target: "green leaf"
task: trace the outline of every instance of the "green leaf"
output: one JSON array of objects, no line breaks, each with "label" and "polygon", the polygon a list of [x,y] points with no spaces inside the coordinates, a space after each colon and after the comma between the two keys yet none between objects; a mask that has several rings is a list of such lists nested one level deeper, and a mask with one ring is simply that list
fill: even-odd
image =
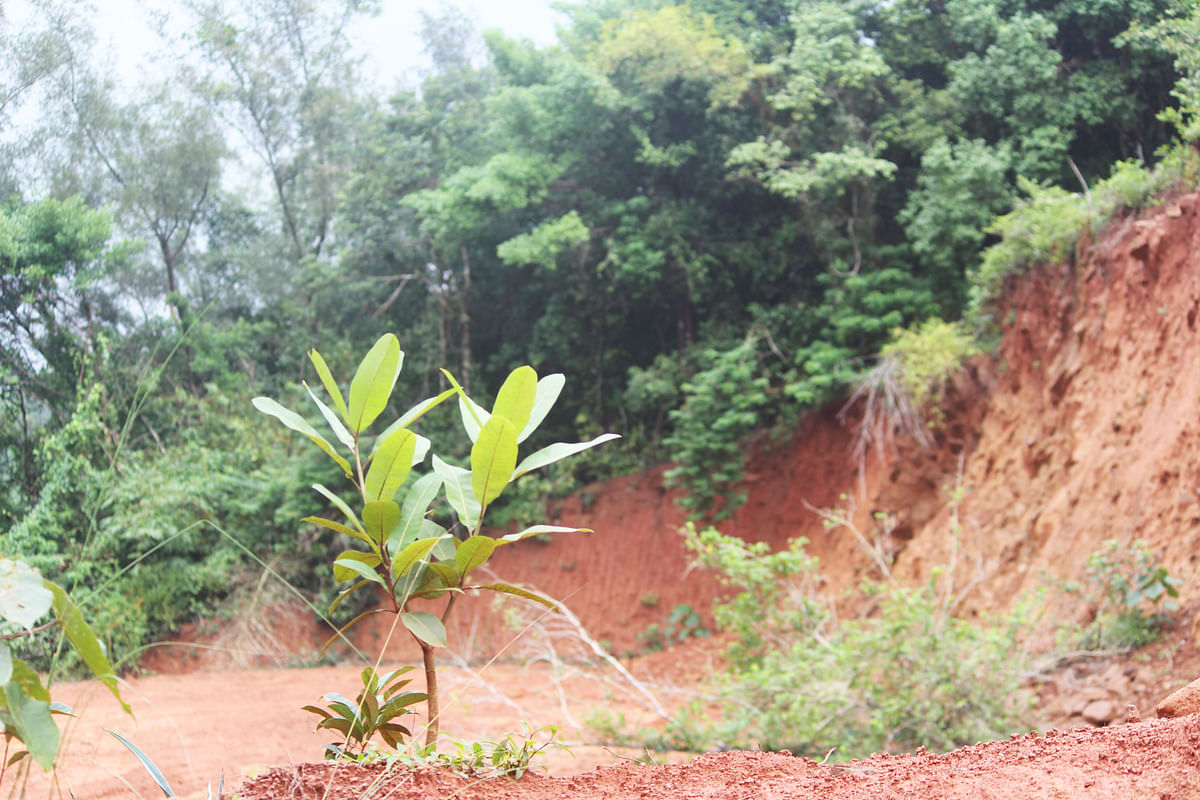
[{"label": "green leaf", "polygon": [[20,659],[12,658],[13,673],[9,682],[19,686],[24,694],[47,704],[51,702],[50,692],[41,684],[39,675],[27,663]]},{"label": "green leaf", "polygon": [[0,685],[8,683],[12,677],[13,671],[13,661],[10,649],[3,641],[0,641]]},{"label": "green leaf", "polygon": [[426,557],[437,543],[439,539],[422,539],[413,542],[400,551],[392,561],[392,572],[394,577],[398,578],[406,574],[415,563]]},{"label": "green leaf", "polygon": [[372,581],[362,580],[352,586],[340,592],[327,610],[330,615],[341,603],[347,597]]},{"label": "green leaf", "polygon": [[22,561],[0,558],[0,617],[26,629],[31,629],[37,621],[49,612],[53,603],[53,595],[44,585],[43,579],[35,569]]},{"label": "green leaf", "polygon": [[444,647],[446,643],[446,633],[442,622],[435,616],[429,612],[420,611],[416,612],[402,612],[400,616],[403,623],[420,641],[435,647]]},{"label": "green leaf", "polygon": [[358,435],[373,422],[385,408],[402,367],[403,353],[395,336],[389,333],[383,335],[370,349],[360,364],[351,383],[348,412],[348,422],[352,431]]},{"label": "green leaf", "polygon": [[513,478],[517,478],[532,471],[542,468],[563,459],[615,439],[620,439],[619,435],[611,433],[606,433],[586,442],[552,444],[529,455],[516,466]]},{"label": "green leaf", "polygon": [[[384,580],[373,568],[357,558],[340,557],[333,562],[334,575],[338,582],[352,579],[356,575],[366,580],[373,582],[382,586],[386,585]],[[339,575],[345,576],[339,578]]]},{"label": "green leaf", "polygon": [[504,583],[494,583],[470,587],[481,590],[488,590],[500,592],[517,596],[542,604],[557,613],[561,610],[554,602],[549,599],[520,587]]},{"label": "green leaf", "polygon": [[402,506],[399,526],[394,532],[394,541],[398,547],[405,547],[419,536],[430,504],[436,497],[442,486],[442,477],[435,472],[423,476],[415,481],[405,495]]},{"label": "green leaf", "polygon": [[475,442],[483,425],[490,419],[490,413],[463,393],[458,399],[460,414],[464,428],[471,442]]},{"label": "green leaf", "polygon": [[177,796],[166,778],[154,762],[144,753],[129,741],[119,734],[111,730],[105,729],[107,733],[115,738],[128,749],[139,761],[167,798]]},{"label": "green leaf", "polygon": [[432,458],[432,465],[436,473],[442,477],[447,500],[458,516],[461,523],[470,530],[477,525],[481,511],[481,505],[471,486],[471,471],[445,463],[436,454]]},{"label": "green leaf", "polygon": [[335,407],[340,413],[343,420],[349,422],[348,410],[342,394],[325,361],[318,351],[314,349],[309,352],[310,359],[323,385],[333,401]]},{"label": "green leaf", "polygon": [[460,575],[465,578],[469,572],[486,563],[496,548],[496,541],[486,536],[478,535],[469,538],[459,543],[455,554],[455,566]]},{"label": "green leaf", "polygon": [[115,673],[99,641],[78,608],[71,600],[64,589],[47,579],[43,584],[53,595],[53,604],[56,616],[70,644],[95,677],[108,688],[126,713],[132,716],[131,708],[121,697]]},{"label": "green leaf", "polygon": [[337,438],[347,449],[353,450],[355,446],[355,440],[353,436],[347,429],[341,420],[312,390],[307,383],[302,381],[303,385],[310,397]]},{"label": "green leaf", "polygon": [[363,523],[368,535],[377,551],[381,553],[399,520],[401,516],[400,508],[393,500],[366,503],[363,508]]},{"label": "green leaf", "polygon": [[320,484],[313,484],[312,488],[316,491],[321,494],[343,513],[346,518],[350,521],[359,532],[365,534],[366,532],[361,522],[348,504],[326,487]]},{"label": "green leaf", "polygon": [[504,417],[493,415],[483,427],[471,451],[472,490],[485,507],[499,496],[512,478],[518,455],[517,430],[511,421]]},{"label": "green leaf", "polygon": [[333,563],[333,573],[335,581],[341,583],[359,577],[369,580],[358,568],[352,568],[345,566],[343,562],[355,562],[362,565],[377,579],[373,582],[379,582],[375,568],[381,564],[380,556],[370,553],[365,553],[358,551],[348,550],[342,552]]},{"label": "green leaf", "polygon": [[261,412],[276,418],[287,427],[300,433],[312,441],[341,467],[348,477],[353,477],[353,471],[347,459],[336,452],[330,443],[321,436],[304,418],[270,398],[264,397],[257,397],[252,400],[252,405]]},{"label": "green leaf", "polygon": [[370,545],[373,541],[364,533],[350,528],[337,522],[320,517],[312,516],[301,518],[300,521],[321,526],[363,542]]},{"label": "green leaf", "polygon": [[507,534],[499,538],[496,545],[501,545],[515,542],[533,536],[543,534],[566,533],[583,532],[590,533],[595,532],[591,529],[587,528],[579,528],[550,525],[535,525],[516,533]]},{"label": "green leaf", "polygon": [[23,692],[21,686],[13,681],[4,685],[4,693],[6,704],[6,713],[12,729],[34,759],[47,771],[53,766],[58,750],[60,736],[59,731],[51,715],[48,702],[30,697]]},{"label": "green leaf", "polygon": [[413,459],[418,437],[410,430],[400,429],[383,442],[374,456],[364,480],[365,497],[369,500],[391,500],[407,478],[413,463]]},{"label": "green leaf", "polygon": [[438,538],[437,543],[431,552],[431,557],[440,561],[453,560],[456,552],[455,538],[447,534],[446,528],[427,518],[422,524],[421,538]]},{"label": "green leaf", "polygon": [[511,372],[499,390],[491,414],[507,418],[518,431],[522,431],[528,422],[536,400],[538,380],[535,370],[528,366],[521,366]]},{"label": "green leaf", "polygon": [[404,413],[377,437],[372,449],[372,453],[377,449],[380,443],[397,430],[409,427],[412,423],[456,393],[455,389],[448,389],[438,395],[421,401]]},{"label": "green leaf", "polygon": [[317,715],[324,719],[329,719],[333,717],[329,712],[317,706],[309,704],[301,707],[301,709]]},{"label": "green leaf", "polygon": [[534,404],[528,420],[518,437],[518,443],[525,441],[541,424],[558,399],[565,384],[565,376],[560,373],[553,373],[542,378],[538,381]]}]

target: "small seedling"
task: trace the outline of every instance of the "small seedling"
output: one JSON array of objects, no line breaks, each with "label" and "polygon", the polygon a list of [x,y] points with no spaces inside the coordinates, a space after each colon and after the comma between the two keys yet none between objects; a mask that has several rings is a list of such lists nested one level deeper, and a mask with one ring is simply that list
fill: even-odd
[{"label": "small seedling", "polygon": [[395,721],[400,716],[410,712],[409,706],[427,699],[426,693],[400,691],[412,681],[400,678],[414,668],[408,666],[379,675],[373,667],[366,667],[361,674],[363,688],[353,703],[339,693],[328,693],[321,699],[328,704],[327,710],[311,704],[302,709],[321,717],[316,729],[332,729],[342,734],[343,741],[326,745],[326,759],[355,757],[363,753],[372,737],[376,734],[391,747],[398,748],[405,737],[412,736],[409,728]]}]

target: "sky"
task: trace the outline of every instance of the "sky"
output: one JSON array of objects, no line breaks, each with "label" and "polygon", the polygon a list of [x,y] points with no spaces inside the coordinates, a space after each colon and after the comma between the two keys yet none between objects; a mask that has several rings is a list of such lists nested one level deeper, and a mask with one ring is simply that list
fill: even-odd
[{"label": "sky", "polygon": [[[550,6],[552,0],[455,0],[451,4],[438,0],[381,0],[381,14],[361,21],[352,32],[352,37],[362,45],[367,79],[384,88],[394,87],[398,80],[423,64],[422,48],[418,35],[420,10],[438,13],[443,5],[453,4],[474,18],[479,29],[499,28],[510,36],[530,39],[541,46],[555,42],[555,26],[562,18]],[[99,49],[110,49],[117,68],[123,77],[135,82],[154,49],[162,45],[147,21],[150,11],[165,11],[169,14],[179,5],[169,0],[90,0],[96,11],[95,23]],[[32,13],[28,0],[0,0],[0,7],[11,23],[17,26]]]}]

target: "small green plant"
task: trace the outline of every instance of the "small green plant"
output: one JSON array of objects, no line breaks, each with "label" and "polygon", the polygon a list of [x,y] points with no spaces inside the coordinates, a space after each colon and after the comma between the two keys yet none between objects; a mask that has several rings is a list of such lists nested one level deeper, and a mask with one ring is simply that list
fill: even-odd
[{"label": "small green plant", "polygon": [[556,740],[558,731],[556,726],[547,726],[534,730],[524,723],[524,735],[510,734],[496,742],[486,741],[462,741],[451,739],[453,752],[436,753],[431,747],[426,747],[413,754],[400,756],[400,761],[411,766],[434,765],[445,766],[460,777],[475,778],[509,777],[515,780],[521,778],[529,769],[534,758],[552,747],[570,753],[570,749]]},{"label": "small green plant", "polygon": [[703,638],[711,635],[710,631],[703,625],[703,620],[689,604],[678,604],[667,616],[663,625],[650,624],[645,631],[637,636],[645,649],[651,652],[656,652],[673,645],[682,643],[693,637]]},{"label": "small green plant", "polygon": [[[4,694],[0,699],[0,727],[5,745],[0,771],[0,782],[10,766],[33,759],[47,772],[53,767],[60,749],[60,733],[53,715],[74,715],[70,707],[52,700],[49,690],[35,670],[23,660],[12,655],[8,642],[30,636],[39,631],[56,628],[90,671],[116,698],[125,712],[132,716],[131,708],[121,697],[115,674],[98,639],[64,589],[41,576],[34,568],[22,561],[0,557],[0,685]],[[52,612],[54,620],[38,626],[38,621]]]},{"label": "small green plant", "polygon": [[425,693],[400,691],[412,681],[401,677],[414,668],[407,666],[381,675],[371,666],[361,672],[363,687],[353,702],[338,693],[328,693],[322,698],[328,709],[306,704],[302,709],[321,717],[316,729],[331,729],[343,734],[343,741],[326,745],[326,759],[353,758],[362,754],[373,736],[377,734],[389,746],[398,749],[405,737],[412,736],[409,728],[395,721],[401,715],[411,713],[409,707],[428,698]]},{"label": "small green plant", "polygon": [[1171,613],[1179,609],[1175,599],[1182,581],[1169,575],[1166,569],[1153,555],[1144,541],[1138,540],[1124,547],[1116,540],[1107,540],[1101,549],[1089,556],[1085,570],[1086,579],[1085,596],[1097,608],[1094,617],[1081,633],[1082,645],[1089,649],[1131,649],[1143,646],[1156,640]]},{"label": "small green plant", "polygon": [[[720,627],[737,635],[728,652],[729,666],[716,685],[724,716],[717,726],[693,709],[677,718],[667,731],[678,742],[701,748],[715,743],[819,755],[836,746],[841,757],[908,750],[920,746],[944,750],[1018,729],[1025,708],[1020,637],[1028,627],[1023,608],[994,626],[975,625],[949,615],[950,600],[931,583],[911,590],[892,584],[869,584],[864,587],[880,610],[869,618],[839,622],[822,590],[817,560],[804,552],[801,539],[777,553],[708,528],[685,530],[687,547],[698,554],[697,563],[715,569],[722,581],[743,591],[713,609]],[[990,677],[985,686],[977,678],[983,673]]]},{"label": "small green plant", "polygon": [[[559,397],[566,379],[559,373],[540,378],[529,365],[513,370],[500,388],[490,411],[472,400],[449,372],[442,371],[451,388],[417,404],[373,437],[367,431],[386,409],[403,366],[404,354],[394,334],[384,334],[360,362],[345,396],[322,356],[314,349],[309,358],[332,403],[332,409],[305,383],[305,389],[341,447],[335,447],[302,416],[267,397],[254,398],[254,406],[310,440],[334,461],[355,489],[357,510],[337,493],[318,483],[313,488],[340,512],[343,521],[309,515],[302,520],[331,531],[357,545],[338,554],[332,565],[334,581],[348,585],[331,604],[331,613],[345,598],[367,586],[383,595],[384,605],[362,612],[339,629],[330,644],[368,616],[392,612],[421,649],[426,683],[426,747],[436,748],[440,715],[435,650],[446,645],[446,622],[462,594],[486,590],[510,594],[557,609],[553,602],[525,589],[502,583],[477,583],[470,576],[487,563],[497,548],[537,535],[583,530],[555,525],[536,525],[495,538],[482,532],[487,510],[515,479],[613,439],[616,434],[603,434],[585,442],[551,444],[519,460],[519,446],[539,427]],[[468,469],[435,454],[430,456],[432,471],[418,478],[411,471],[430,454],[431,442],[410,427],[441,403],[455,396],[470,449]],[[428,517],[429,508],[440,495],[455,515],[455,534]],[[440,614],[409,607],[416,601],[444,601]]]}]

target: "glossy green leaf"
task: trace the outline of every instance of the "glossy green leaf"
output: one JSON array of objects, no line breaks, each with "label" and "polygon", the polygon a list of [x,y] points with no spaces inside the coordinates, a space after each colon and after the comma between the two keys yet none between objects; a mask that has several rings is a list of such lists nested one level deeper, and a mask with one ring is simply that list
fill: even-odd
[{"label": "glossy green leaf", "polygon": [[313,484],[312,488],[323,496],[342,512],[347,519],[352,523],[355,529],[364,534],[366,533],[362,523],[348,504],[326,487],[320,484]]},{"label": "glossy green leaf", "polygon": [[325,361],[318,351],[314,349],[309,352],[310,359],[322,383],[343,420],[348,422],[349,418],[348,411],[344,398]]},{"label": "glossy green leaf", "polygon": [[471,484],[472,476],[470,471],[444,462],[435,454],[432,458],[432,465],[436,473],[442,477],[447,501],[456,513],[461,523],[469,529],[473,529],[478,523],[481,510],[481,506]]},{"label": "glossy green leaf", "polygon": [[429,506],[436,497],[442,486],[442,477],[434,472],[423,476],[415,481],[405,494],[402,505],[400,522],[393,534],[393,547],[403,548],[420,536]]},{"label": "glossy green leaf", "polygon": [[369,500],[391,500],[407,478],[413,463],[413,459],[418,437],[410,430],[400,429],[383,442],[372,459],[364,480],[365,497]]},{"label": "glossy green leaf", "polygon": [[348,449],[353,450],[355,446],[355,439],[334,411],[327,406],[312,390],[306,382],[301,382],[314,404],[315,404],[340,443]]},{"label": "glossy green leaf", "polygon": [[565,384],[565,376],[559,372],[542,377],[538,382],[534,404],[529,418],[518,436],[518,443],[523,442],[539,427],[555,404]]},{"label": "glossy green leaf", "polygon": [[412,423],[443,402],[456,394],[455,389],[448,389],[437,396],[425,399],[418,403],[403,414],[380,433],[372,447],[372,452],[377,449],[380,443],[397,430],[410,427]]},{"label": "glossy green leaf", "polygon": [[460,415],[464,428],[471,442],[475,442],[482,427],[490,418],[490,413],[464,394],[459,396],[458,400]]},{"label": "glossy green leaf", "polygon": [[369,502],[364,505],[362,513],[362,521],[368,535],[377,549],[381,554],[401,517],[400,507],[393,501],[387,501]]},{"label": "glossy green leaf", "polygon": [[558,614],[560,610],[556,603],[545,597],[517,586],[504,583],[493,583],[470,587],[481,590],[489,590],[518,596],[541,604],[547,607]]},{"label": "glossy green leaf", "polygon": [[619,435],[611,433],[605,433],[587,442],[567,443],[555,443],[533,453],[524,459],[516,467],[513,475],[514,479],[530,472],[547,466],[568,457],[587,450],[609,441],[620,439]]},{"label": "glossy green leaf", "polygon": [[[333,573],[335,581],[340,583],[359,577],[370,580],[359,570],[363,568],[376,577],[374,582],[381,582],[375,570],[381,563],[380,557],[372,553],[365,553],[358,551],[348,550],[342,552],[333,563]],[[355,562],[362,566],[354,568],[347,567],[344,562]]]},{"label": "glossy green leaf", "polygon": [[56,617],[72,647],[91,672],[116,698],[125,712],[132,716],[131,708],[121,697],[115,673],[99,641],[78,608],[71,600],[66,591],[52,581],[46,580],[43,585],[53,594],[53,604]]},{"label": "glossy green leaf", "polygon": [[526,538],[543,534],[570,533],[581,532],[590,533],[595,532],[591,529],[587,528],[579,528],[550,525],[535,525],[518,532],[504,535],[498,539],[497,544],[501,545],[515,542]]},{"label": "glossy green leaf", "polygon": [[511,372],[498,391],[491,415],[505,417],[512,423],[518,432],[522,431],[528,422],[536,400],[538,380],[535,370],[528,366],[521,366]]},{"label": "glossy green leaf", "polygon": [[413,542],[408,545],[395,556],[392,563],[392,572],[396,579],[406,574],[417,562],[426,557],[437,543],[437,539],[422,539]]},{"label": "glossy green leaf", "polygon": [[[340,557],[333,562],[334,578],[340,581],[349,580],[356,576],[383,586],[386,585],[384,580],[373,567],[368,565],[358,558]],[[356,556],[361,556],[366,554],[355,553]],[[339,578],[339,575],[345,576]]]},{"label": "glossy green leaf", "polygon": [[365,533],[353,529],[340,523],[322,517],[310,516],[301,519],[302,522],[306,522],[326,528],[368,544],[372,543],[370,538]]},{"label": "glossy green leaf", "polygon": [[517,430],[511,421],[501,416],[492,416],[482,429],[471,451],[471,471],[472,489],[483,506],[487,506],[499,496],[512,478],[518,455]]},{"label": "glossy green leaf", "polygon": [[430,553],[431,557],[440,561],[453,561],[456,551],[456,541],[454,537],[447,534],[446,529],[432,520],[427,519],[422,522],[421,538],[437,538],[438,542]]},{"label": "glossy green leaf", "polygon": [[321,436],[304,418],[270,398],[264,397],[257,397],[252,400],[252,405],[261,412],[276,418],[287,427],[302,434],[315,444],[339,465],[348,477],[353,477],[353,471],[348,460],[336,452],[330,443]]},{"label": "glossy green leaf", "polygon": [[491,556],[495,549],[497,543],[492,538],[482,535],[475,535],[459,543],[455,554],[455,566],[463,579],[473,570],[485,564]]},{"label": "glossy green leaf", "polygon": [[400,615],[402,623],[421,641],[435,647],[443,647],[446,643],[446,633],[442,622],[435,616],[429,612],[420,611],[416,612],[404,612]]},{"label": "glossy green leaf", "polygon": [[28,696],[17,683],[11,682],[4,685],[4,694],[8,721],[30,754],[44,770],[48,770],[53,766],[58,750],[60,736],[59,731],[51,715],[48,702]]},{"label": "glossy green leaf", "polygon": [[168,781],[155,762],[131,742],[119,734],[111,730],[105,729],[108,733],[115,738],[135,756],[163,793],[165,797],[176,797],[175,793]]},{"label": "glossy green leaf", "polygon": [[389,333],[382,336],[370,349],[358,367],[350,387],[348,411],[348,424],[353,433],[359,434],[371,424],[385,408],[402,367],[403,353],[395,336]]}]

